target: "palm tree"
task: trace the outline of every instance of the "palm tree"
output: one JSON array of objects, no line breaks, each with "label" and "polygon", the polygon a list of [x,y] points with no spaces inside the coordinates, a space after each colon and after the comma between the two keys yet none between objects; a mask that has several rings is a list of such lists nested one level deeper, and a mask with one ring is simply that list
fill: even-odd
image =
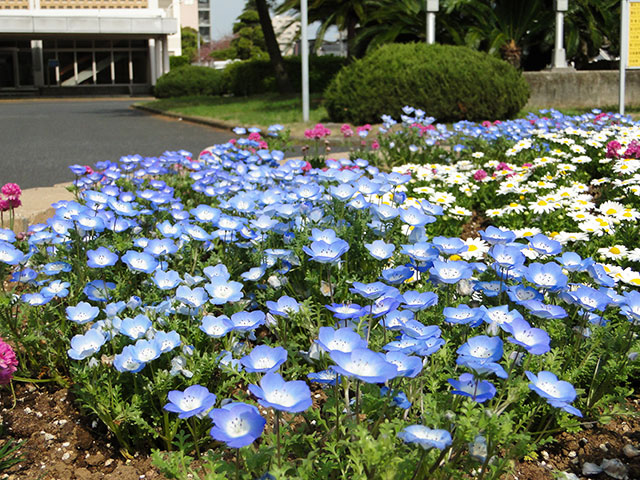
[{"label": "palm tree", "polygon": [[[368,16],[368,12],[372,12],[376,2],[371,0],[311,0],[308,11],[309,17],[309,22],[321,21],[321,25],[317,33],[316,42],[316,46],[319,46],[323,40],[328,28],[335,25],[341,31],[346,31],[347,35],[347,56],[351,58],[357,55],[355,41],[358,28],[366,23]],[[282,13],[293,9],[294,10],[300,11],[300,0],[287,0],[279,7],[278,12]]]},{"label": "palm tree", "polygon": [[254,0],[262,29],[267,50],[275,75],[277,87],[280,94],[284,94],[293,92],[293,88],[288,76],[276,37],[274,31],[269,11],[269,6],[266,0]]}]

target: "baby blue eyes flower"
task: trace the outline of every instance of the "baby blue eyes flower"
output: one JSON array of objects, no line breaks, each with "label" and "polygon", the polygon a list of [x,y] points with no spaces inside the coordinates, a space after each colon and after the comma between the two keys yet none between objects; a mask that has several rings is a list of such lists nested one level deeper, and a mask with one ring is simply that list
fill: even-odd
[{"label": "baby blue eyes flower", "polygon": [[242,291],[243,286],[241,282],[229,281],[225,279],[214,277],[211,282],[204,287],[210,295],[209,301],[215,305],[222,305],[229,302],[234,302],[240,300],[244,295]]},{"label": "baby blue eyes flower", "polygon": [[448,379],[448,383],[455,389],[451,393],[469,397],[474,401],[482,403],[494,397],[496,393],[496,390],[494,385],[488,381],[475,378],[471,373],[462,373],[458,380],[452,379]]},{"label": "baby blue eyes flower", "polygon": [[277,315],[286,318],[288,318],[290,314],[299,312],[300,306],[298,302],[294,299],[288,296],[282,296],[277,302],[269,301],[266,302],[266,305],[272,315]]},{"label": "baby blue eyes flower", "polygon": [[158,260],[148,253],[129,250],[120,258],[129,268],[131,270],[135,272],[141,272],[149,274],[153,272],[157,268],[159,264]]},{"label": "baby blue eyes flower", "polygon": [[529,312],[538,317],[549,319],[558,319],[567,317],[568,315],[565,309],[558,305],[546,304],[538,300],[528,300],[519,303],[524,306]]},{"label": "baby blue eyes flower", "polygon": [[334,371],[343,376],[352,377],[367,383],[383,383],[397,376],[398,368],[393,364],[387,361],[383,354],[364,348],[359,348],[347,353],[342,352],[335,350],[330,354],[331,358],[337,365],[331,367]]},{"label": "baby blue eyes flower", "polygon": [[569,404],[573,402],[577,395],[575,389],[569,382],[558,380],[557,376],[551,372],[545,371],[539,372],[537,376],[529,371],[525,371],[526,375],[532,383],[528,384],[529,388],[545,399],[551,405],[556,408],[560,408],[571,414],[582,417],[582,412]]},{"label": "baby blue eyes flower", "polygon": [[122,322],[120,328],[120,333],[124,334],[134,340],[143,337],[147,331],[152,325],[151,321],[144,315],[140,314],[133,318],[125,318]]},{"label": "baby blue eyes flower", "polygon": [[490,226],[485,230],[479,232],[482,239],[492,245],[499,244],[507,244],[512,242],[516,239],[516,235],[511,231],[505,231],[495,227]]},{"label": "baby blue eyes flower", "polygon": [[181,286],[177,288],[175,298],[180,301],[189,306],[195,308],[197,308],[203,305],[207,302],[208,298],[204,288],[198,287],[192,289],[186,286]]},{"label": "baby blue eyes flower", "polygon": [[562,272],[562,268],[557,264],[552,262],[544,264],[536,262],[529,265],[524,274],[525,278],[530,282],[541,288],[554,292],[566,288],[568,279],[566,275]]},{"label": "baby blue eyes flower", "polygon": [[156,270],[152,279],[152,280],[157,287],[162,290],[171,290],[178,286],[181,282],[180,275],[175,271],[171,270],[167,271],[161,270]]},{"label": "baby blue eyes flower", "polygon": [[433,238],[432,243],[435,248],[443,255],[452,255],[461,253],[467,250],[467,245],[461,239],[457,238],[451,238],[438,236],[438,237]]},{"label": "baby blue eyes flower", "polygon": [[493,257],[496,262],[495,264],[502,269],[511,269],[523,264],[525,261],[525,256],[518,247],[500,244],[496,244],[489,250],[489,254]]},{"label": "baby blue eyes flower", "polygon": [[88,298],[93,301],[105,302],[111,298],[110,291],[116,288],[116,284],[112,282],[106,282],[102,280],[94,280],[86,285],[83,291]]},{"label": "baby blue eyes flower", "polygon": [[428,270],[434,280],[447,284],[454,284],[461,280],[470,278],[473,273],[473,270],[467,262],[461,261],[454,261],[442,262],[434,259],[433,266]]},{"label": "baby blue eyes flower", "polygon": [[202,322],[199,328],[210,337],[217,338],[222,337],[232,330],[234,329],[234,323],[225,315],[223,315],[216,317],[209,315],[203,317]]},{"label": "baby blue eyes flower", "polygon": [[83,335],[76,335],[71,339],[70,346],[71,347],[68,351],[69,357],[75,360],[83,360],[98,352],[103,344],[107,341],[102,333],[95,329],[90,329]]},{"label": "baby blue eyes flower", "polygon": [[193,385],[182,391],[175,390],[168,393],[168,398],[169,402],[163,408],[169,412],[178,413],[179,418],[183,419],[204,413],[212,407],[216,400],[216,395],[209,392],[207,388],[199,385]]},{"label": "baby blue eyes flower", "polygon": [[549,255],[556,255],[562,252],[562,247],[559,241],[549,239],[546,235],[538,233],[529,239],[529,247],[539,253]]},{"label": "baby blue eyes flower", "polygon": [[412,206],[406,209],[401,209],[399,213],[400,217],[404,223],[410,226],[417,227],[423,226],[427,224],[435,222],[437,220],[434,216],[426,214],[416,207]]},{"label": "baby blue eyes flower", "polygon": [[367,348],[367,343],[360,335],[349,328],[342,328],[335,330],[330,327],[320,327],[318,338],[316,342],[322,349],[331,354],[336,351],[348,353],[358,348]]},{"label": "baby blue eyes flower", "polygon": [[393,254],[395,248],[394,244],[388,244],[381,240],[375,240],[374,242],[364,245],[367,249],[372,257],[378,260],[384,260],[390,258]]},{"label": "baby blue eyes flower", "polygon": [[578,305],[585,310],[590,312],[595,310],[604,311],[607,306],[611,303],[610,297],[598,290],[582,285],[575,290],[563,292],[559,295],[562,299],[571,304]]},{"label": "baby blue eyes flower", "polygon": [[320,372],[314,372],[307,374],[307,378],[312,382],[317,383],[324,385],[334,385],[339,378],[338,374],[332,370],[325,370]]},{"label": "baby blue eyes flower", "polygon": [[587,268],[587,271],[593,280],[597,283],[602,286],[611,288],[615,286],[615,280],[609,276],[604,268],[601,264],[594,263]]},{"label": "baby blue eyes flower", "polygon": [[258,402],[264,407],[292,413],[297,413],[307,410],[312,404],[311,394],[308,385],[303,381],[293,381],[285,382],[283,378],[277,373],[267,373],[260,382],[260,387],[253,384],[249,385],[249,391],[258,398]]},{"label": "baby blue eyes flower", "polygon": [[311,260],[321,263],[335,263],[339,260],[341,256],[349,250],[349,244],[345,241],[341,239],[337,239],[330,244],[320,240],[312,242],[310,246],[303,246],[303,251],[311,257]]},{"label": "baby blue eyes flower", "polygon": [[259,413],[256,407],[238,402],[234,402],[223,406],[222,408],[214,409],[209,412],[209,416],[214,424],[210,431],[211,437],[218,441],[226,443],[227,447],[234,448],[240,448],[249,445],[262,435],[266,421]]},{"label": "baby blue eyes flower", "polygon": [[136,360],[141,363],[144,364],[153,360],[157,359],[162,353],[162,351],[159,344],[153,341],[148,340],[144,339],[139,339],[134,345],[133,351],[133,355]]},{"label": "baby blue eyes flower", "polygon": [[472,326],[478,326],[482,321],[485,312],[486,311],[480,308],[470,308],[465,304],[461,304],[457,307],[445,307],[443,311],[444,319],[446,321],[453,324],[469,324]]},{"label": "baby blue eyes flower", "polygon": [[357,318],[362,316],[362,307],[357,304],[332,304],[330,305],[326,305],[325,307],[332,312],[334,317],[338,319],[344,319]]},{"label": "baby blue eyes flower", "polygon": [[423,367],[422,359],[418,357],[406,355],[400,352],[387,352],[384,359],[397,367],[397,375],[399,376],[413,378],[417,376],[421,371]]},{"label": "baby blue eyes flower", "polygon": [[241,331],[251,331],[264,324],[266,319],[266,315],[261,311],[254,311],[250,312],[242,311],[236,313],[231,316],[231,320],[234,326],[234,330]]},{"label": "baby blue eyes flower", "polygon": [[530,354],[540,355],[550,351],[550,337],[544,330],[531,327],[527,321],[523,319],[516,319],[511,322],[503,326],[504,330],[512,335],[507,340],[512,343],[524,347]]},{"label": "baby blue eyes flower", "polygon": [[422,425],[411,425],[402,430],[398,435],[398,438],[402,439],[405,443],[416,443],[426,450],[432,448],[443,450],[453,443],[451,435],[448,431],[439,429],[431,429]]},{"label": "baby blue eyes flower", "polygon": [[261,373],[274,371],[287,360],[288,354],[287,350],[282,347],[277,347],[273,348],[266,345],[258,345],[248,355],[240,359],[240,363],[245,367],[245,371],[252,373],[259,372]]},{"label": "baby blue eyes flower", "polygon": [[0,262],[5,263],[9,265],[16,265],[20,263],[24,260],[25,256],[21,251],[9,243],[4,241],[0,241]]},{"label": "baby blue eyes flower", "polygon": [[402,296],[402,306],[408,310],[415,312],[422,310],[437,304],[438,300],[438,296],[433,292],[427,292],[407,291]]},{"label": "baby blue eyes flower", "polygon": [[84,324],[90,322],[96,318],[100,311],[98,307],[95,307],[86,302],[81,302],[74,306],[70,306],[66,308],[66,315],[67,319],[76,323],[80,324]]}]

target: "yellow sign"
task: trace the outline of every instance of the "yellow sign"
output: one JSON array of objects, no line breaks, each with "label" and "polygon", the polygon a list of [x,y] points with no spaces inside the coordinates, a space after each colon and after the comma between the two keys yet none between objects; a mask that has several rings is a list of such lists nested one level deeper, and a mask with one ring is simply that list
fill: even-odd
[{"label": "yellow sign", "polygon": [[629,29],[628,33],[629,43],[627,68],[640,68],[640,3],[636,2],[631,2],[629,5]]}]

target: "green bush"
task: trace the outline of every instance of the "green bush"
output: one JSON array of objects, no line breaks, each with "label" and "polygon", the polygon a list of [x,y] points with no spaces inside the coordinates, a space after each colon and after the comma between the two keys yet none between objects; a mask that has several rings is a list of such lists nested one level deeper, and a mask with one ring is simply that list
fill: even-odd
[{"label": "green bush", "polygon": [[[229,83],[228,87],[230,92],[238,96],[245,96],[277,91],[275,78],[270,62],[266,60],[248,60],[230,64],[226,69]],[[336,73],[347,63],[344,58],[333,56],[314,56],[310,58],[309,78],[311,92],[322,92],[327,86]],[[284,57],[285,68],[295,89],[301,89],[301,61],[299,56]]]},{"label": "green bush", "polygon": [[503,119],[515,115],[528,101],[530,87],[519,72],[507,63],[483,53],[460,46],[416,44],[386,44],[363,58],[345,67],[335,76],[325,93],[325,105],[332,121],[358,124],[379,122],[381,115],[388,114],[398,118],[404,105],[409,105],[423,110],[440,121]]},{"label": "green bush", "polygon": [[180,56],[170,56],[169,58],[170,64],[170,68],[173,69],[188,65],[191,63],[189,57],[185,56],[186,55],[182,55]]},{"label": "green bush", "polygon": [[168,73],[158,78],[154,91],[156,97],[160,98],[203,95],[209,96],[220,95],[225,92],[226,77],[222,71],[207,67],[186,65],[172,70]]}]

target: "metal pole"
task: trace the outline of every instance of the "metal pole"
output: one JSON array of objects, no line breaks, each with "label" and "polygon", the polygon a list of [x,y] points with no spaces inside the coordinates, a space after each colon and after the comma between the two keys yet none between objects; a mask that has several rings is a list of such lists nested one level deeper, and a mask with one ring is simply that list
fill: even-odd
[{"label": "metal pole", "polygon": [[430,44],[434,44],[435,42],[435,21],[436,17],[435,13],[431,12],[427,12],[427,43]]},{"label": "metal pole", "polygon": [[628,30],[627,32],[628,24],[628,0],[621,0],[621,7],[620,50],[619,73],[619,113],[624,116],[625,112],[625,93],[626,73],[626,69],[628,50]]},{"label": "metal pole", "polygon": [[563,45],[564,31],[563,27],[564,17],[564,13],[561,11],[556,11],[555,45],[554,53],[553,58],[553,68],[567,68],[566,57],[566,53]]},{"label": "metal pole", "polygon": [[302,100],[303,122],[309,122],[309,53],[308,30],[308,4],[307,0],[301,0],[301,53],[302,75]]}]

